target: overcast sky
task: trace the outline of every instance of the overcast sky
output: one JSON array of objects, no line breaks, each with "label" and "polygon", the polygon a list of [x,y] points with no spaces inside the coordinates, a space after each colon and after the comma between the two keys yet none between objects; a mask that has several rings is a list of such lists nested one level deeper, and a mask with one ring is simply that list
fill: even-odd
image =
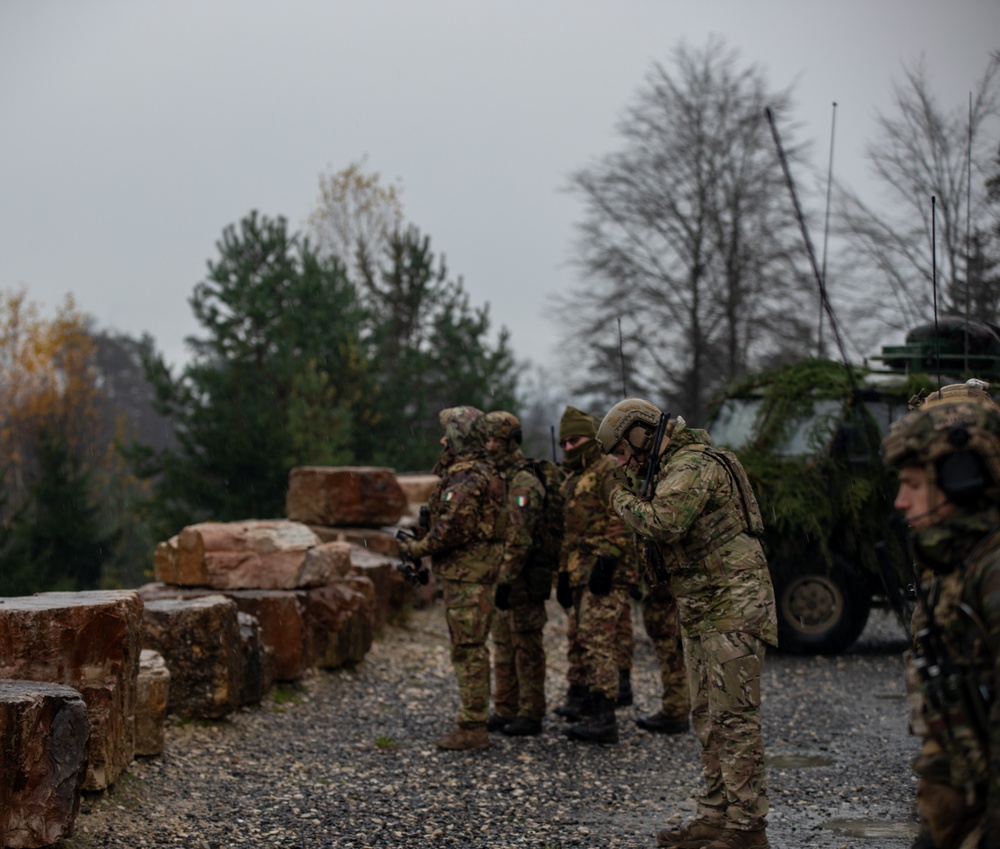
[{"label": "overcast sky", "polygon": [[69,291],[100,326],[137,335],[148,331],[171,363],[184,361],[183,337],[198,330],[187,301],[224,229],[254,209],[301,229],[318,199],[319,177],[367,156],[367,169],[402,185],[406,218],[427,234],[455,277],[461,275],[475,305],[489,302],[494,324],[509,327],[516,354],[542,365],[551,360],[556,328],[547,318],[550,294],[574,285],[575,274],[569,263],[580,204],[564,191],[569,174],[617,146],[614,125],[656,61],[668,66],[680,40],[701,48],[713,34],[765,69],[772,89],[794,84],[802,138],[813,140],[817,170],[826,173],[833,101],[837,101],[834,175],[863,190],[865,142],[873,137],[875,111],[889,109],[893,80],[922,57],[941,104],[962,109],[1000,39],[999,0],[523,0],[194,1],[0,0],[0,290],[22,288],[50,313]]}]

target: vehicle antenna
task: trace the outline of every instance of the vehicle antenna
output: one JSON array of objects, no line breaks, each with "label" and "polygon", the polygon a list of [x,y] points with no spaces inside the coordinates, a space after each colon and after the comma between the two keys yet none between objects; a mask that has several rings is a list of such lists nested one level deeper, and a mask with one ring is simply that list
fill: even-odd
[{"label": "vehicle antenna", "polygon": [[625,358],[623,348],[623,342],[621,322],[621,318],[618,317],[617,322],[618,328],[619,348],[621,367],[623,399],[628,397],[626,378],[626,371]]},{"label": "vehicle antenna", "polygon": [[941,397],[942,378],[941,374],[940,343],[938,315],[937,273],[936,250],[936,196],[931,195],[931,212],[932,218],[931,222],[932,252],[932,290],[935,342],[935,356],[938,375],[939,391],[939,397]]},{"label": "vehicle antenna", "polygon": [[782,169],[804,240],[809,260],[818,285],[823,308],[829,318],[839,351],[853,389],[857,392],[858,388],[853,370],[849,364],[841,334],[832,306],[827,296],[824,278],[820,271],[801,207],[798,200],[793,180],[771,109],[768,106],[765,110]]},{"label": "vehicle antenna", "polygon": [[[832,181],[834,149],[834,136],[837,104],[835,100],[832,104],[832,110],[830,144],[830,150],[827,187],[822,266],[822,277],[825,285],[827,278],[827,251],[829,228]],[[821,299],[818,336],[818,356],[823,357],[823,305]]]}]

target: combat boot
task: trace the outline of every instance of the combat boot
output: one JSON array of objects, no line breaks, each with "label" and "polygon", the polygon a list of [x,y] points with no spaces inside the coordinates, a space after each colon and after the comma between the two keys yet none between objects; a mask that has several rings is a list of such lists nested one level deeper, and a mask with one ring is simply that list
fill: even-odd
[{"label": "combat boot", "polygon": [[703,849],[770,849],[764,828],[751,830],[741,830],[727,829],[716,839],[704,845]]},{"label": "combat boot", "polygon": [[616,708],[631,706],[633,703],[633,693],[632,691],[630,669],[619,670],[619,684],[618,691],[615,703]]},{"label": "combat boot", "polygon": [[539,720],[534,720],[527,717],[518,716],[507,724],[501,729],[501,733],[507,736],[536,736],[542,732],[542,722]]},{"label": "combat boot", "polygon": [[616,744],[620,741],[616,717],[614,711],[614,701],[600,693],[592,693],[591,698],[591,712],[584,722],[571,726],[566,731],[567,735],[574,739],[586,742]]},{"label": "combat boot", "polygon": [[483,726],[472,728],[464,728],[458,725],[452,731],[436,740],[435,744],[438,748],[452,750],[485,749],[489,747],[489,740],[487,728]]},{"label": "combat boot", "polygon": [[570,685],[568,689],[565,704],[555,709],[555,713],[569,721],[578,721],[582,716],[587,699],[589,695],[589,691],[587,687],[583,685]]},{"label": "combat boot", "polygon": [[673,734],[678,734],[686,732],[690,726],[687,718],[679,719],[670,719],[661,711],[652,715],[640,718],[636,721],[636,725],[640,728],[654,733]]},{"label": "combat boot", "polygon": [[503,716],[492,712],[488,717],[487,722],[487,731],[490,732],[502,731],[505,725],[513,721],[514,717],[512,716]]},{"label": "combat boot", "polygon": [[726,829],[721,825],[716,825],[704,819],[698,819],[678,829],[665,829],[658,832],[656,836],[657,846],[669,849],[701,849],[725,833]]}]

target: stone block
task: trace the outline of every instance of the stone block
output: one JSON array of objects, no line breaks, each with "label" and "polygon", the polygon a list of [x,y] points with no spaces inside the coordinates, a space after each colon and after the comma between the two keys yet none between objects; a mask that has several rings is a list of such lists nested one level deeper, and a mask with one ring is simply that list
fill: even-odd
[{"label": "stone block", "polygon": [[291,469],[286,497],[286,517],[311,525],[332,526],[356,526],[377,527],[396,524],[407,507],[407,500],[392,469],[373,467],[337,467],[303,466]]},{"label": "stone block", "polygon": [[90,749],[84,789],[88,791],[102,790],[114,783],[133,757],[136,687],[141,647],[143,602],[138,593],[130,591],[94,591],[73,593],[43,593],[31,596],[0,599],[0,678],[63,684],[80,692],[86,704],[90,735]]},{"label": "stone block", "polygon": [[342,582],[306,591],[306,620],[308,627],[310,660],[312,665],[327,669],[362,661],[371,646],[373,635],[373,608],[374,588],[367,579],[358,576],[352,583]]},{"label": "stone block", "polygon": [[140,663],[137,684],[137,695],[135,717],[135,755],[150,756],[161,754],[164,750],[165,738],[164,727],[169,704],[170,680],[170,672],[163,657],[159,652],[144,648],[140,655]]},{"label": "stone block", "polygon": [[226,593],[240,611],[254,616],[258,620],[262,642],[273,652],[273,678],[277,681],[295,681],[302,677],[309,666],[305,595],[305,591],[249,590],[236,590]]},{"label": "stone block", "polygon": [[237,589],[292,589],[324,585],[348,570],[347,553],[342,545],[325,544],[304,524],[283,520],[248,520],[228,523],[209,522],[188,526],[169,540],[158,544],[154,561],[155,580],[168,584],[189,587],[207,587],[220,590]]},{"label": "stone block", "polygon": [[242,688],[243,662],[240,650],[240,638],[236,604],[220,593],[193,598],[160,599],[146,602],[144,614],[143,648],[161,653],[170,672],[168,711],[184,718],[221,718],[239,707]]},{"label": "stone block", "polygon": [[240,646],[243,659],[243,690],[241,696],[241,705],[258,704],[274,683],[274,650],[265,643],[260,624],[255,616],[239,611],[238,616],[240,635]]},{"label": "stone block", "polygon": [[397,475],[397,482],[404,493],[407,500],[405,515],[412,519],[416,519],[419,514],[419,507],[428,503],[431,494],[440,481],[438,475],[423,473],[406,473]]},{"label": "stone block", "polygon": [[89,742],[88,708],[81,694],[70,687],[45,682],[0,680],[0,844],[9,849],[50,846],[71,835],[79,807],[87,770]]}]

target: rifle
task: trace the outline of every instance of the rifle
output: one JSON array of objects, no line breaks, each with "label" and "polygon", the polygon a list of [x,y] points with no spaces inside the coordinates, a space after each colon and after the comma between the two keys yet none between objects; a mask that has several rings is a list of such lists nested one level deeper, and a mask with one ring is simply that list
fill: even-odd
[{"label": "rifle", "polygon": [[670,415],[668,412],[662,412],[653,438],[652,448],[644,481],[639,496],[642,501],[649,501],[653,497],[652,486],[658,464],[660,451]]},{"label": "rifle", "polygon": [[[406,560],[402,558],[395,568],[415,586],[426,585],[429,581],[429,570],[419,564]],[[396,536],[397,540],[419,540],[430,530],[430,518],[429,507],[421,506],[419,513],[418,524],[412,532],[401,528],[397,530]]]}]

